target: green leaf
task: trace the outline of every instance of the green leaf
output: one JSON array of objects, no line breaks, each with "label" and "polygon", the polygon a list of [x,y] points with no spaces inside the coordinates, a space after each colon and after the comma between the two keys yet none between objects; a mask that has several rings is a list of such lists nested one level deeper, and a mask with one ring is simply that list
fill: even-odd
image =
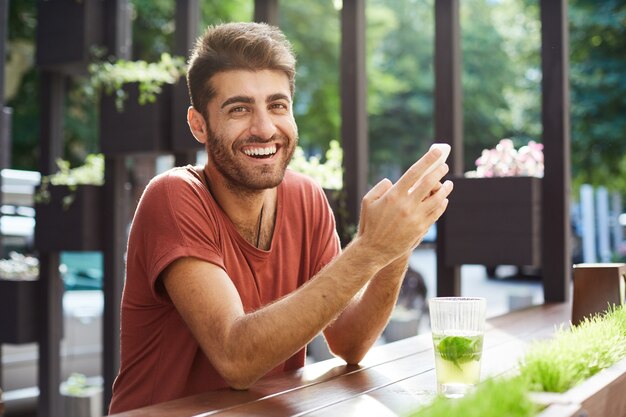
[{"label": "green leaf", "polygon": [[459,368],[461,364],[475,360],[479,360],[482,352],[482,339],[477,337],[472,338],[459,336],[449,336],[442,339],[438,344],[437,348],[442,358],[452,362]]}]

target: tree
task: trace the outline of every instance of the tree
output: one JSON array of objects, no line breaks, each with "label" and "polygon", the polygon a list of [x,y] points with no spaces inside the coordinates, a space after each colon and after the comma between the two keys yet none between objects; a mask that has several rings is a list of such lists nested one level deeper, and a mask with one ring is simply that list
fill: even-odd
[{"label": "tree", "polygon": [[585,183],[600,185],[626,193],[626,106],[626,4],[621,0],[607,0],[600,2],[589,0],[571,0],[570,5],[570,28],[571,58],[570,77],[571,82],[572,160],[574,182],[576,186]]}]

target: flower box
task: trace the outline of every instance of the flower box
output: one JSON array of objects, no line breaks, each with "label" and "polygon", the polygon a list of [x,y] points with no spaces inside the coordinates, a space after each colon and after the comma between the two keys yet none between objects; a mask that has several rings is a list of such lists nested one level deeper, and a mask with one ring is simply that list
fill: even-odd
[{"label": "flower box", "polygon": [[104,44],[104,2],[97,0],[75,1],[57,1],[43,1],[37,2],[38,12],[36,60],[38,66],[70,74],[85,74],[91,57],[91,47]]},{"label": "flower box", "polygon": [[75,394],[69,393],[65,385],[67,384],[61,384],[61,391],[65,413],[64,416],[69,417],[97,417],[102,416],[103,402],[103,388],[98,386],[84,388],[80,394]]},{"label": "flower box", "polygon": [[541,404],[550,405],[578,405],[584,412],[583,416],[590,417],[626,416],[626,396],[622,395],[626,390],[626,359],[623,359],[612,366],[601,371],[564,393],[532,393],[531,396],[533,400]]},{"label": "flower box", "polygon": [[504,265],[539,266],[541,262],[541,179],[533,177],[452,178],[454,186],[445,215],[445,238],[444,242],[445,264],[451,266],[466,264],[480,264],[490,266]]},{"label": "flower box", "polygon": [[[163,84],[161,93],[157,95],[155,102],[139,104],[139,83],[127,83],[123,88],[127,95],[123,103],[123,109],[117,110],[115,95],[103,94],[101,101],[100,139],[100,151],[106,155],[145,154],[169,153],[172,130],[172,92],[173,88],[171,84]],[[184,110],[181,109],[181,117],[184,117]]]},{"label": "flower box", "polygon": [[38,295],[39,281],[30,279],[18,280],[0,278],[0,344],[4,343],[17,344],[37,342],[37,320],[39,308]]},{"label": "flower box", "polygon": [[[71,251],[100,251],[103,247],[103,211],[104,204],[103,187],[94,185],[79,185],[74,192],[66,186],[47,186],[50,193],[50,198],[48,202],[39,202],[35,204],[36,215],[35,236],[35,246],[38,250],[46,252]],[[73,195],[73,201],[70,205],[64,204],[64,196]]]}]

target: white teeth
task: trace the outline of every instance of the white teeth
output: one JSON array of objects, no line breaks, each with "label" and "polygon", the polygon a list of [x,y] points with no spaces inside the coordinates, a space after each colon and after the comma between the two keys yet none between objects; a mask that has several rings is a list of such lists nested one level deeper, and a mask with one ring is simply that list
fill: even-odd
[{"label": "white teeth", "polygon": [[263,148],[253,148],[244,150],[244,153],[249,156],[260,156],[271,155],[276,153],[276,146],[274,145],[269,147]]}]

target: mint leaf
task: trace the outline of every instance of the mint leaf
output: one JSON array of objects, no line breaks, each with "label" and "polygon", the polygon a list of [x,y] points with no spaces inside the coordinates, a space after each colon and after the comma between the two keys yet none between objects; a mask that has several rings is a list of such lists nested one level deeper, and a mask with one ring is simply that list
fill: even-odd
[{"label": "mint leaf", "polygon": [[482,352],[482,337],[471,337],[473,338],[458,336],[449,336],[442,339],[439,343],[437,348],[442,358],[452,362],[459,368],[461,364],[474,360],[479,360]]}]

